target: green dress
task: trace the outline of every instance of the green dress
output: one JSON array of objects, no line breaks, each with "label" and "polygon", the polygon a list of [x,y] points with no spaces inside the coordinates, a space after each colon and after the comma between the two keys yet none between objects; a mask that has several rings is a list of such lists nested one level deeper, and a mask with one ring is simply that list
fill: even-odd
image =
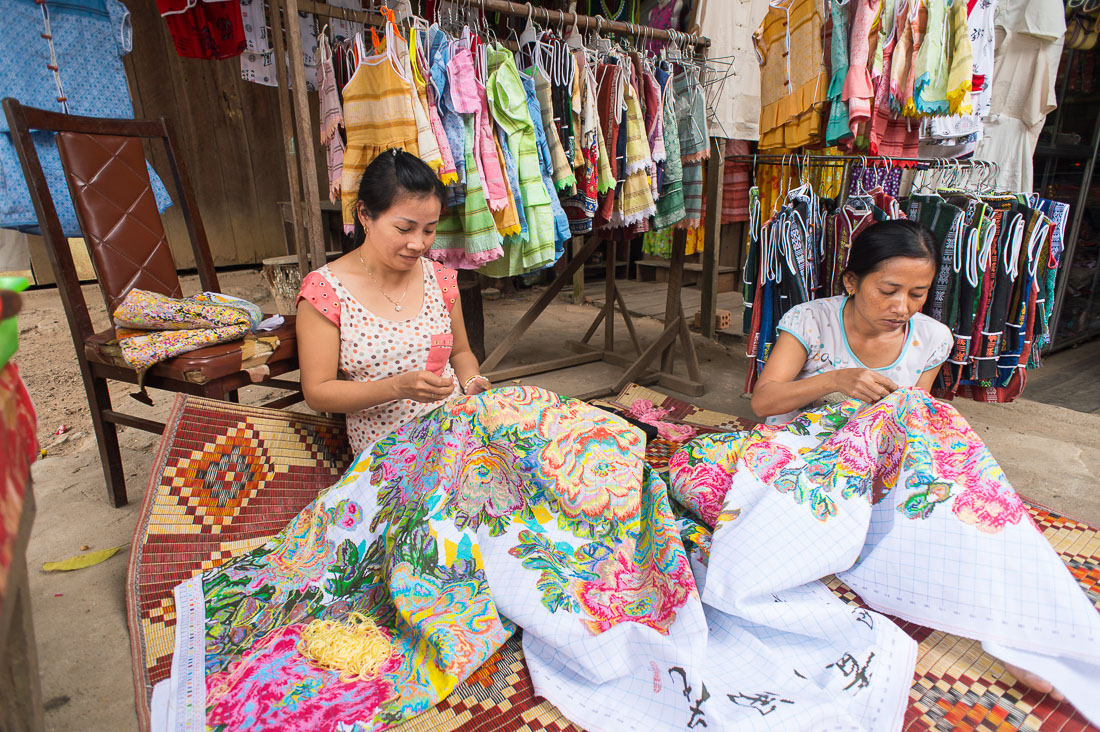
[{"label": "green dress", "polygon": [[831,102],[830,113],[826,130],[826,144],[832,146],[853,136],[849,127],[848,103],[842,99],[843,86],[849,67],[848,33],[849,21],[849,0],[842,3],[837,0],[831,0],[832,24],[831,64],[833,72],[827,96]]},{"label": "green dress", "polygon": [[[682,185],[683,175],[678,119],[674,101],[673,80],[669,77],[665,83],[662,95],[663,121],[665,131],[664,138],[666,149],[666,158],[660,195],[656,203],[657,210],[654,219],[654,228],[661,229],[670,227],[684,219],[686,215]],[[662,253],[654,250],[655,255]]]},{"label": "green dress", "polygon": [[524,273],[548,266],[555,261],[555,231],[550,198],[541,174],[533,121],[528,110],[526,94],[512,52],[498,44],[488,52],[488,76],[486,92],[491,114],[505,134],[509,150],[516,163],[528,231],[527,242],[513,236],[505,247],[505,256],[481,269],[482,274],[492,277],[505,277]]}]

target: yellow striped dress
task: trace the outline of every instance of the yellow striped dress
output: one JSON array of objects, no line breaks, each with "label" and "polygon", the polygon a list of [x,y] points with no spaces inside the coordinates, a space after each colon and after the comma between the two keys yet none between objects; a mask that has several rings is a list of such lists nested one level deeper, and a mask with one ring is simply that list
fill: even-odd
[{"label": "yellow striped dress", "polygon": [[401,71],[401,63],[394,53],[396,46],[391,24],[386,25],[386,52],[364,58],[343,90],[345,128],[347,135],[347,143],[341,180],[342,184],[341,201],[345,228],[354,224],[359,183],[365,169],[380,153],[390,148],[400,148],[419,157],[418,130],[410,93],[411,85]]}]

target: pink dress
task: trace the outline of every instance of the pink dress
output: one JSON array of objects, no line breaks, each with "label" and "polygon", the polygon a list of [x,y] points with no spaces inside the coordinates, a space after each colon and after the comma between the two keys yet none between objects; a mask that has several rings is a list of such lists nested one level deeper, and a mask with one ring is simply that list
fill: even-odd
[{"label": "pink dress", "polygon": [[[339,378],[352,381],[374,381],[413,371],[428,370],[445,377],[455,377],[449,361],[453,341],[450,313],[458,297],[455,271],[426,259],[420,259],[425,280],[423,305],[417,316],[406,321],[396,321],[378,316],[368,310],[352,296],[327,265],[307,275],[303,280],[298,299],[306,299],[324,316],[340,328]],[[423,403],[404,398],[347,414],[347,429],[351,446],[358,453],[404,424],[439,407],[443,402]],[[461,387],[457,383],[452,397],[461,395]]]},{"label": "pink dress", "polygon": [[875,93],[869,66],[875,55],[878,37],[876,20],[881,6],[881,0],[853,0],[853,7],[851,11],[854,15],[850,35],[849,67],[843,88],[842,99],[849,103],[849,126],[854,135],[858,136],[857,127],[871,121],[871,103]]}]

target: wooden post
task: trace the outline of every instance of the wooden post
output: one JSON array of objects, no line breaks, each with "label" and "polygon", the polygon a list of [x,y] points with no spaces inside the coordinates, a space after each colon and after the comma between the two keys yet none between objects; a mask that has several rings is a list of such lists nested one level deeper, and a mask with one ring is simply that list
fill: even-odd
[{"label": "wooden post", "polygon": [[711,149],[707,169],[706,214],[704,225],[704,250],[702,255],[703,271],[701,284],[701,331],[705,338],[715,338],[715,322],[717,303],[717,284],[720,246],[724,174],[724,161],[725,141],[718,138],[711,138]]},{"label": "wooden post", "polygon": [[476,272],[469,270],[458,270],[458,287],[463,318],[468,340],[472,351],[480,363],[485,358],[484,335],[484,319],[480,281]]},{"label": "wooden post", "polygon": [[[573,276],[573,305],[582,305],[584,302],[584,269],[582,264],[581,268],[576,271]],[[579,255],[584,245],[583,240],[579,237],[574,237],[570,240],[571,252],[571,256],[575,258]]]},{"label": "wooden post", "polygon": [[[673,321],[682,312],[681,295],[684,265],[686,254],[687,233],[686,229],[676,229],[674,233],[670,261],[668,287],[666,294],[665,323],[666,327],[672,325]],[[671,372],[673,359],[672,345],[670,341],[667,348],[663,351],[661,365],[661,372]]]},{"label": "wooden post", "polygon": [[[306,238],[308,242],[312,269],[316,269],[326,264],[326,255],[320,216],[320,197],[312,131],[309,111],[303,52],[298,24],[298,0],[285,0],[286,43],[290,59],[292,90],[298,144],[296,148],[299,156],[302,182],[303,209]],[[277,58],[276,63],[282,63],[282,58]]]},{"label": "wooden post", "polygon": [[614,338],[616,278],[616,271],[617,241],[609,239],[604,241],[605,251],[605,306],[607,310],[607,316],[604,321],[604,349],[609,352],[614,351]]},{"label": "wooden post", "polygon": [[281,18],[282,4],[281,0],[275,0],[268,6],[272,16],[269,25],[273,39],[280,121],[286,159],[292,239],[288,244],[293,247],[298,260],[298,267],[302,278],[310,271],[309,254],[303,234],[303,217],[301,191],[297,153],[297,142],[294,135],[292,114],[290,106],[285,60],[286,56],[283,34],[284,23]]}]

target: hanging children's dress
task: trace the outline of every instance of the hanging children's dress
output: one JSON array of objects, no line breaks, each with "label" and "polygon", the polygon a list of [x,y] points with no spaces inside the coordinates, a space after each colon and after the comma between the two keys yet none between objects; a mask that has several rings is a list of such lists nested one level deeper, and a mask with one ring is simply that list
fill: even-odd
[{"label": "hanging children's dress", "polygon": [[817,0],[779,0],[771,4],[755,39],[762,61],[760,149],[803,147],[817,143],[821,136],[821,108],[827,97],[829,82],[825,69],[822,45],[822,22]]},{"label": "hanging children's dress", "polygon": [[474,54],[470,49],[459,44],[454,47],[451,61],[448,67],[452,103],[457,111],[463,115],[467,136],[472,137],[474,161],[484,193],[490,209],[499,210],[507,206],[507,194],[504,183],[504,175],[493,138],[492,125],[484,87],[478,79]]},{"label": "hanging children's dress", "polygon": [[528,233],[526,241],[517,241],[506,247],[505,257],[483,268],[482,273],[492,277],[501,277],[519,274],[546,266],[554,261],[554,225],[549,196],[541,175],[533,123],[528,109],[526,93],[512,54],[506,49],[499,45],[489,51],[488,60],[489,76],[486,88],[493,116],[506,134],[509,150],[516,163]]},{"label": "hanging children's dress", "polygon": [[348,138],[341,180],[341,199],[345,231],[351,234],[354,225],[359,183],[365,169],[380,153],[390,148],[399,148],[419,157],[418,133],[416,119],[413,109],[410,81],[401,72],[402,63],[396,52],[398,46],[392,24],[386,23],[386,49],[381,53],[363,58],[353,76],[343,90],[344,104],[344,120]]},{"label": "hanging children's dress", "polygon": [[567,215],[571,233],[577,236],[592,231],[594,217],[598,204],[599,129],[595,92],[595,79],[583,49],[574,53],[576,82],[580,87],[579,92],[581,112],[578,117],[580,133],[577,138],[579,164],[575,168],[577,193],[562,203]]},{"label": "hanging children's dress", "polygon": [[709,157],[709,140],[706,122],[705,101],[699,84],[684,70],[674,76],[674,84],[681,157],[683,169],[683,190],[685,210],[685,218],[677,225],[684,228],[696,228],[701,224],[704,204],[703,175],[703,161]]},{"label": "hanging children's dress", "polygon": [[852,134],[849,125],[849,115],[848,104],[843,98],[843,91],[849,65],[849,52],[848,33],[850,0],[830,0],[832,31],[830,54],[832,76],[828,91],[828,97],[830,101],[830,112],[826,132],[826,144],[830,146],[851,138]]},{"label": "hanging children's dress", "polygon": [[[423,30],[411,29],[410,34],[409,58],[414,86],[420,103],[426,114],[432,138],[438,149],[441,162],[438,172],[440,179],[444,186],[452,185],[457,182],[457,173],[453,155],[440,117],[434,89],[428,82],[430,68],[425,47],[427,32]],[[422,139],[418,127],[418,142]]]},{"label": "hanging children's dress", "polygon": [[665,132],[666,159],[660,195],[656,202],[656,213],[654,217],[654,228],[663,229],[679,223],[686,217],[683,187],[683,176],[678,119],[676,111],[673,79],[669,73],[659,68],[656,73],[657,79],[662,88],[661,99],[661,107]]},{"label": "hanging children's dress", "polygon": [[342,172],[345,152],[345,145],[339,130],[344,124],[341,105],[332,62],[332,52],[326,33],[321,33],[318,38],[319,49],[318,84],[320,111],[320,142],[325,146],[329,188],[329,200],[334,203],[340,200]]},{"label": "hanging children's dress", "polygon": [[553,175],[553,160],[543,126],[538,122],[542,117],[535,79],[526,73],[520,72],[519,77],[524,89],[529,116],[531,120],[538,154],[540,173],[549,198],[555,226],[555,256],[560,257],[564,250],[564,241],[569,238],[569,222],[558,198]]},{"label": "hanging children's dress", "polygon": [[[855,135],[859,126],[871,120],[871,104],[874,93],[874,87],[870,71],[870,65],[877,49],[878,31],[877,21],[882,5],[881,0],[850,0],[852,13],[848,68],[843,88],[842,98],[848,105],[849,129]],[[796,50],[787,49],[793,53],[800,53]]]},{"label": "hanging children's dress", "polygon": [[419,93],[415,82],[409,47],[398,36],[395,50],[405,79],[406,79],[417,130],[417,139],[420,158],[430,166],[435,173],[440,174],[444,166],[439,146],[431,127],[424,102]]},{"label": "hanging children's dress", "polygon": [[554,118],[553,103],[553,86],[540,67],[536,66],[528,70],[528,74],[534,78],[544,134],[548,145],[553,165],[553,177],[555,188],[558,192],[566,191],[574,187],[576,182],[574,174],[557,131]]},{"label": "hanging children's dress", "polygon": [[657,212],[650,188],[648,176],[652,163],[641,109],[636,89],[631,79],[632,70],[628,64],[624,69],[624,100],[626,111],[624,118],[626,133],[626,177],[620,193],[616,198],[615,207],[610,223],[614,227],[630,227],[633,233],[644,233],[648,228],[648,219]]},{"label": "hanging children's dress", "polygon": [[454,162],[457,178],[455,183],[446,187],[445,203],[448,208],[461,205],[465,202],[466,172],[465,143],[465,128],[461,117],[454,108],[451,100],[448,79],[447,66],[451,57],[451,49],[449,37],[437,26],[433,25],[428,31],[428,60],[430,67],[430,79],[443,128]]},{"label": "hanging children's dress", "polygon": [[[497,230],[495,221],[488,205],[481,181],[478,162],[475,158],[475,141],[479,139],[475,129],[475,113],[471,111],[458,114],[463,127],[463,155],[465,162],[465,198],[461,206],[449,207],[440,218],[436,239],[430,254],[432,258],[456,269],[474,269],[504,256],[503,238]],[[465,76],[472,81],[474,72],[472,56],[467,49],[452,50],[451,59],[446,68],[447,81],[446,89],[451,107],[455,110],[475,110],[479,108],[476,89],[472,83],[456,84],[457,77]],[[493,158],[496,158],[495,141],[490,137],[487,143],[493,146]]]}]

